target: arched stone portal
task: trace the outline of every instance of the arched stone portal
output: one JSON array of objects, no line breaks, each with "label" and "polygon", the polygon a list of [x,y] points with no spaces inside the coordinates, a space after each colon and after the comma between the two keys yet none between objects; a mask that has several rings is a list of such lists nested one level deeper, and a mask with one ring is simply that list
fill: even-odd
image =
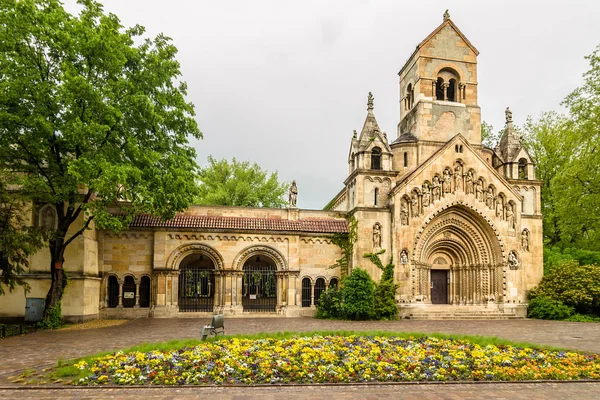
[{"label": "arched stone portal", "polygon": [[414,298],[426,298],[428,302],[436,304],[470,305],[485,304],[491,301],[499,302],[502,298],[503,254],[500,239],[490,221],[474,208],[460,204],[456,204],[438,211],[425,223],[415,241],[412,264],[412,293]]}]

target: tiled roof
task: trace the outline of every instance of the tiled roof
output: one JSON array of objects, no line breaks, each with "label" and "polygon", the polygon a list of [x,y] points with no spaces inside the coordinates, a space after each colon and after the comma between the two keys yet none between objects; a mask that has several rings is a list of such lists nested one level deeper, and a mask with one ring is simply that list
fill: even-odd
[{"label": "tiled roof", "polygon": [[173,219],[165,221],[158,217],[147,215],[137,215],[129,227],[136,228],[201,229],[255,230],[278,231],[304,232],[315,233],[348,233],[348,226],[346,220],[328,219],[301,219],[294,221],[283,219],[207,216],[178,214]]}]

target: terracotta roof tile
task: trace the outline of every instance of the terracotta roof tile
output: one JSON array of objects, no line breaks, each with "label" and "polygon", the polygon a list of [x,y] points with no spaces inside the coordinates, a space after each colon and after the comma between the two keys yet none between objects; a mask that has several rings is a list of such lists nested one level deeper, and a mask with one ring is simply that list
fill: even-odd
[{"label": "terracotta roof tile", "polygon": [[348,233],[348,226],[346,220],[328,219],[301,219],[294,221],[283,219],[261,218],[230,217],[216,216],[205,216],[178,214],[173,219],[165,221],[158,217],[147,215],[140,215],[136,216],[130,226],[132,228],[144,228],[213,229],[250,230],[283,231],[317,233]]}]

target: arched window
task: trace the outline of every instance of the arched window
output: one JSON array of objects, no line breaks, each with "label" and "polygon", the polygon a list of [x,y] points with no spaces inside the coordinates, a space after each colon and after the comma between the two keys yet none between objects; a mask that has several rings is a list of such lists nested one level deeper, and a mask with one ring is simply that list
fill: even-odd
[{"label": "arched window", "polygon": [[306,278],[308,277],[302,279],[302,307],[310,307],[311,303],[311,282],[310,278]]},{"label": "arched window", "polygon": [[150,305],[150,277],[144,275],[141,279],[140,283],[139,294],[139,306],[145,308],[149,307]]},{"label": "arched window", "polygon": [[243,268],[244,274],[242,278],[242,305],[244,311],[257,312],[275,312],[277,303],[277,269],[274,262],[268,256],[258,255],[255,257],[250,257],[244,264]]},{"label": "arched window", "polygon": [[436,87],[436,99],[439,100],[444,100],[444,91],[443,87],[444,83],[444,79],[440,77],[437,78]]},{"label": "arched window", "polygon": [[353,171],[355,168],[355,155],[353,152],[351,155],[351,170]]},{"label": "arched window", "polygon": [[457,87],[457,83],[455,79],[450,79],[449,81],[449,85],[447,89],[447,100],[455,102],[456,101]]},{"label": "arched window", "polygon": [[380,170],[381,168],[381,150],[379,147],[375,147],[372,149],[371,156],[371,169],[376,170]]},{"label": "arched window", "polygon": [[403,157],[403,163],[404,167],[407,167],[408,165],[408,153],[406,152],[404,152]]},{"label": "arched window", "polygon": [[136,285],[135,280],[133,276],[129,275],[125,277],[123,287],[123,299],[122,301],[123,307],[128,308],[134,307],[136,302],[135,296],[136,294]]},{"label": "arched window", "polygon": [[325,281],[323,278],[318,278],[315,283],[314,292],[314,299],[315,305],[319,305],[320,298],[322,293],[326,290]]},{"label": "arched window", "polygon": [[107,306],[110,308],[114,308],[118,306],[119,288],[119,284],[118,280],[116,276],[109,276],[108,281]]},{"label": "arched window", "polygon": [[374,191],[374,206],[377,206],[378,204],[378,198],[379,192],[378,188],[375,188]]},{"label": "arched window", "polygon": [[408,109],[412,108],[414,103],[414,90],[411,83],[407,87],[407,89],[405,101],[405,108]]},{"label": "arched window", "polygon": [[331,278],[329,282],[329,289],[337,289],[338,287],[338,279],[336,278]]},{"label": "arched window", "polygon": [[527,161],[525,158],[521,158],[520,160],[519,158],[518,169],[518,178],[521,179],[528,179],[527,166]]},{"label": "arched window", "polygon": [[214,263],[209,257],[205,257],[202,253],[192,253],[184,258],[180,264],[179,271],[180,269],[178,284],[178,303],[180,312],[204,312],[213,311],[214,307],[215,277],[215,267]]}]

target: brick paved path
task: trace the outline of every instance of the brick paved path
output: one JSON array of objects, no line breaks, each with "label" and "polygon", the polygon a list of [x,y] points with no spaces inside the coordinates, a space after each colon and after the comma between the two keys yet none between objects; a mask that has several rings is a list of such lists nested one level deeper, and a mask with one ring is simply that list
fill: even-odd
[{"label": "brick paved path", "polygon": [[[351,322],[347,321],[328,321],[309,318],[230,318],[225,321],[227,334],[290,331],[298,332],[320,330],[379,330],[404,332],[449,333],[494,336],[515,341],[520,341],[564,347],[591,352],[600,353],[600,325],[592,323],[578,323],[532,320],[500,320],[478,321],[453,320],[447,321],[416,321],[412,320]],[[201,326],[210,319],[182,319],[138,319],[120,326],[78,331],[46,331],[0,340],[0,384],[9,384],[7,377],[27,368],[45,365],[54,365],[59,358],[68,359],[108,350],[115,350],[146,342],[168,341],[173,339],[198,338]],[[346,398],[364,395],[359,391],[350,391],[348,396],[345,389],[331,389],[333,397]],[[64,391],[65,398],[95,397],[94,392],[87,395],[77,394],[70,389]],[[371,398],[394,397],[395,390],[382,386],[381,394]],[[314,393],[305,398],[320,398],[322,393],[316,389],[312,392],[305,388],[298,391],[303,397],[305,393]],[[460,399],[462,395],[445,396],[446,388],[431,398]],[[35,398],[53,398],[52,394],[24,392],[25,396],[31,395]],[[472,385],[466,385],[464,396],[475,399],[491,397],[472,397],[469,391],[474,390]],[[0,391],[0,397],[12,398],[17,392]],[[588,398],[600,398],[598,394],[599,387],[592,385],[590,390],[597,395]],[[490,398],[527,398],[516,394]],[[244,388],[235,395],[242,399],[248,389]],[[118,393],[115,398],[139,394]],[[411,389],[403,389],[408,391],[405,398],[412,398]],[[285,393],[296,393],[294,389],[285,388]],[[142,397],[158,398],[150,392]],[[184,392],[192,397],[196,396],[196,392]],[[546,388],[549,396],[555,390]],[[520,389],[516,391],[527,392],[526,386]],[[257,392],[257,396],[272,395]],[[139,389],[141,393],[150,389]],[[582,388],[576,384],[573,388]]]},{"label": "brick paved path", "polygon": [[31,389],[22,390],[12,389],[0,390],[0,398],[25,400],[72,399],[114,399],[125,400],[142,399],[146,400],[165,399],[185,400],[190,399],[226,399],[241,400],[258,398],[262,400],[278,400],[283,398],[287,400],[326,399],[330,400],[345,399],[392,399],[415,400],[419,399],[438,400],[473,400],[506,399],[523,400],[527,399],[596,400],[600,399],[600,383],[488,383],[483,384],[430,384],[408,385],[383,385],[361,386],[353,385],[331,386],[283,387],[247,387],[241,388],[209,387],[141,388],[105,388]]}]

